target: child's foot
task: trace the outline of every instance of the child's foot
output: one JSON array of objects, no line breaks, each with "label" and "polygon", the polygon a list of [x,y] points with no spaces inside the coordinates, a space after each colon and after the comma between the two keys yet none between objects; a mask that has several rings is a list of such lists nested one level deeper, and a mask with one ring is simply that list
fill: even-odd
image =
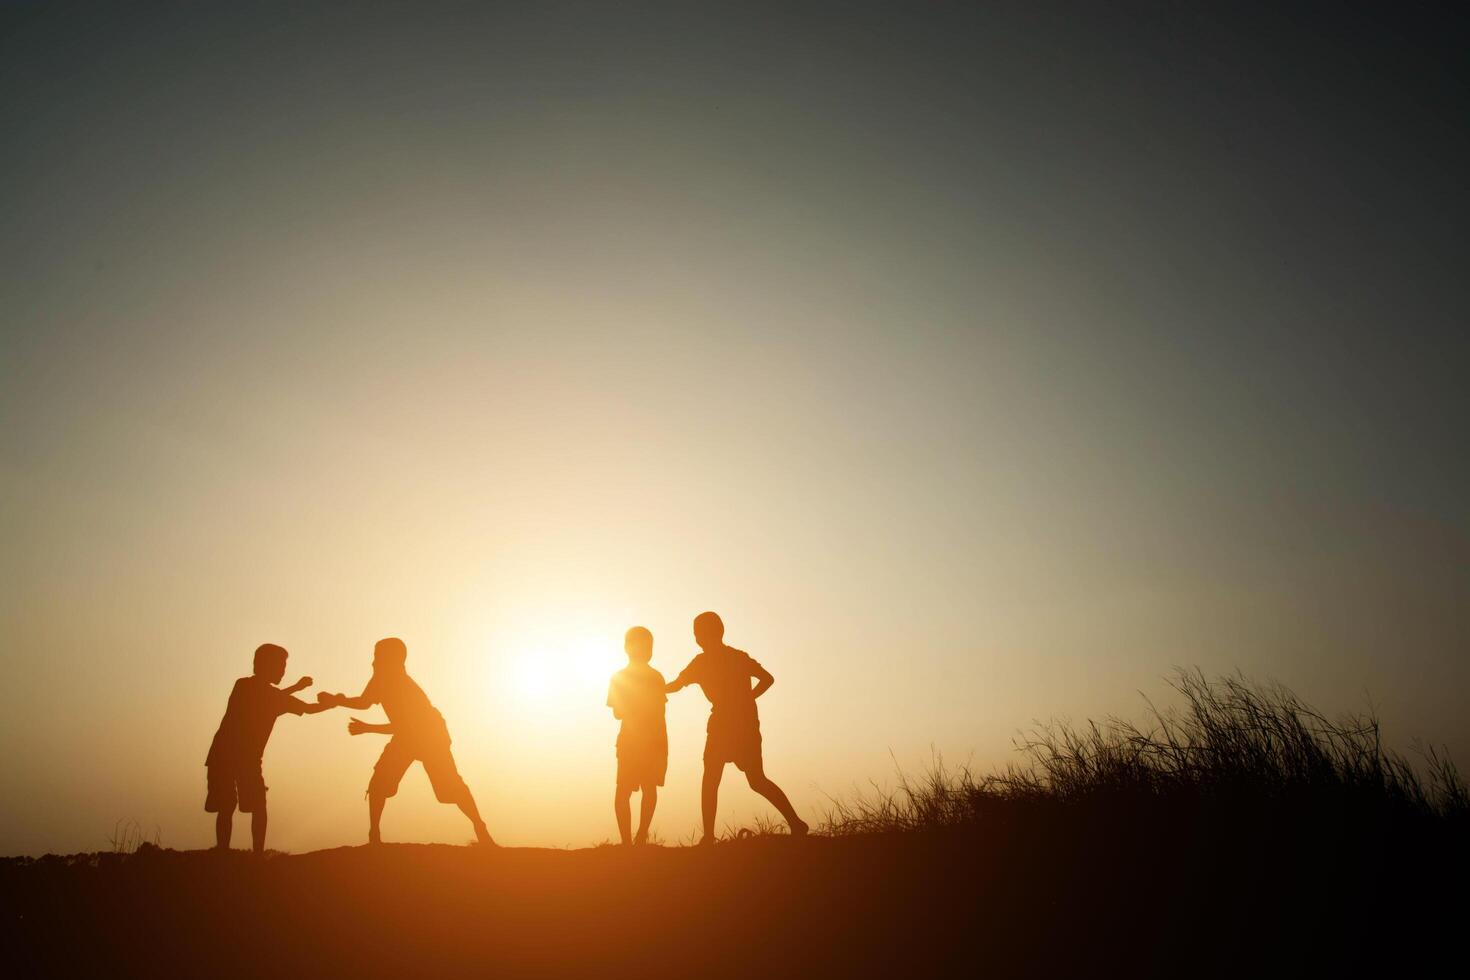
[{"label": "child's foot", "polygon": [[375,830],[369,832],[368,844],[372,846],[382,845],[381,833]]},{"label": "child's foot", "polygon": [[646,845],[648,842],[648,838],[646,833],[639,833],[633,840],[633,845]]},{"label": "child's foot", "polygon": [[714,834],[707,834],[699,841],[699,846],[702,847],[713,846],[716,841],[716,838]]},{"label": "child's foot", "polygon": [[488,829],[484,822],[481,822],[475,826],[477,841],[478,846],[494,847],[498,846],[494,841],[488,831]]},{"label": "child's foot", "polygon": [[807,823],[797,818],[792,821],[790,827],[790,832],[793,837],[803,837],[808,835],[810,828]]}]

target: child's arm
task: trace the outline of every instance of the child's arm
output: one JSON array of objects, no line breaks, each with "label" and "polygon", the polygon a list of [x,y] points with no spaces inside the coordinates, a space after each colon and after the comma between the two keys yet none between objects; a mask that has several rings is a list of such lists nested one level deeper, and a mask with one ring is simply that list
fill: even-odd
[{"label": "child's arm", "polygon": [[622,698],[618,681],[616,675],[609,685],[608,694],[606,702],[606,706],[612,710],[613,715],[616,720],[622,720],[622,715],[620,706]]},{"label": "child's arm", "polygon": [[370,699],[366,690],[358,697],[349,697],[340,693],[335,694],[324,692],[318,695],[318,701],[330,707],[340,706],[356,710],[362,710],[372,706],[375,702]]},{"label": "child's arm", "polygon": [[677,692],[694,681],[689,677],[690,669],[693,665],[692,661],[676,678],[673,682],[669,683],[664,689],[666,694]]},{"label": "child's arm", "polygon": [[371,724],[354,718],[349,721],[348,728],[349,735],[356,735],[366,733],[386,734],[391,735],[395,732],[391,724]]},{"label": "child's arm", "polygon": [[757,682],[752,692],[752,698],[758,698],[774,684],[774,677],[757,662],[751,659],[751,675]]},{"label": "child's arm", "polygon": [[304,701],[294,696],[296,692],[311,685],[312,681],[311,677],[303,677],[295,684],[280,690],[281,702],[277,710],[277,714],[286,713],[298,715],[319,713],[333,706],[330,702],[323,701],[320,695],[316,703]]}]

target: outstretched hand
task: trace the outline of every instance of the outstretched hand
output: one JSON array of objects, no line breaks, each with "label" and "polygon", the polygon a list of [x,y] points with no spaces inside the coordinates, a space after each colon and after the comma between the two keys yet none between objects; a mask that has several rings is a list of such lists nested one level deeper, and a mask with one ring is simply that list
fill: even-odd
[{"label": "outstretched hand", "polygon": [[317,698],[317,703],[331,707],[339,706],[342,700],[341,694],[336,694],[329,692],[323,691],[318,693]]},{"label": "outstretched hand", "polygon": [[314,681],[310,676],[302,676],[292,687],[297,690],[301,690],[313,685]]},{"label": "outstretched hand", "polygon": [[347,728],[349,735],[355,735],[362,734],[371,730],[371,726],[353,717],[349,722]]}]

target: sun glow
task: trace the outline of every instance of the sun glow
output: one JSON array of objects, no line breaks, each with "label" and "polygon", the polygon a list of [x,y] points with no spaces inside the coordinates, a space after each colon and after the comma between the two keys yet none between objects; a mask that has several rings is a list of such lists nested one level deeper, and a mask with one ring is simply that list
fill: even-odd
[{"label": "sun glow", "polygon": [[502,666],[506,693],[514,703],[528,708],[545,709],[564,705],[582,707],[607,684],[612,674],[624,665],[620,634],[611,631],[605,636],[587,630],[573,633],[551,633],[527,637],[509,648]]}]

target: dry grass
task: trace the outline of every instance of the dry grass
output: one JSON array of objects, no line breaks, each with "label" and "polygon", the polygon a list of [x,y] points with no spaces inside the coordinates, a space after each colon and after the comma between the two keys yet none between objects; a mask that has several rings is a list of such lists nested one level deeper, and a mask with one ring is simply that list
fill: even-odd
[{"label": "dry grass", "polygon": [[111,837],[106,838],[112,854],[133,854],[146,845],[155,848],[161,847],[161,832],[156,827],[151,838],[146,836],[140,824],[135,820],[118,820],[115,824]]},{"label": "dry grass", "polygon": [[1024,809],[1104,811],[1132,816],[1167,809],[1172,815],[1184,807],[1196,814],[1259,812],[1313,819],[1329,812],[1334,819],[1424,820],[1462,825],[1470,823],[1470,798],[1464,780],[1444,751],[1422,749],[1419,764],[1384,746],[1378,720],[1371,712],[1332,720],[1280,685],[1260,685],[1235,675],[1210,680],[1198,671],[1179,671],[1170,683],[1182,703],[1164,711],[1149,703],[1147,720],[1142,725],[1116,718],[1077,726],[1055,722],[1040,726],[1016,743],[1024,761],[998,773],[977,775],[969,768],[948,769],[940,759],[917,781],[900,773],[897,788],[833,802],[820,832],[831,835],[968,827]]}]

